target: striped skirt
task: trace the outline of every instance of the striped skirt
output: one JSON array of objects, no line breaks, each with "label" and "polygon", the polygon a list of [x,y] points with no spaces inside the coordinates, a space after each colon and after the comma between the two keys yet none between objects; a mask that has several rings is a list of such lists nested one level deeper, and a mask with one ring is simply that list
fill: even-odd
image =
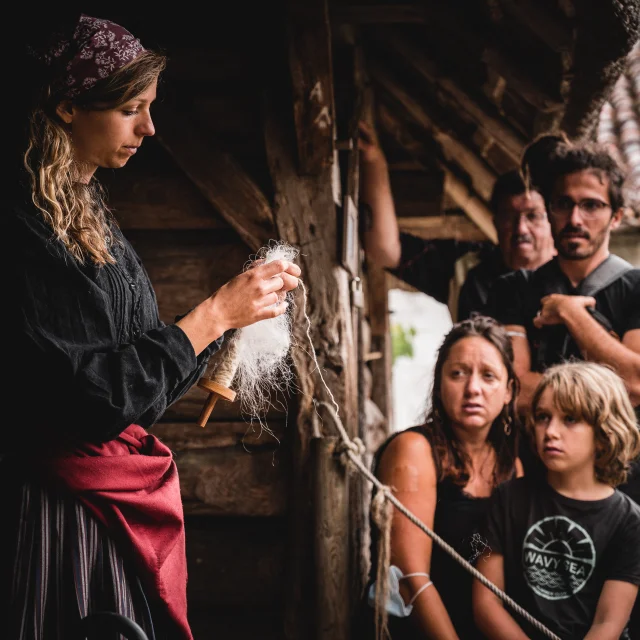
[{"label": "striped skirt", "polygon": [[[3,628],[8,630],[7,640],[80,640],[77,627],[81,619],[92,613],[105,611],[118,613],[136,622],[151,640],[159,640],[154,631],[150,608],[137,575],[119,552],[101,524],[97,522],[84,506],[71,497],[37,485],[26,483],[18,493],[10,524],[5,521],[14,532],[9,547],[4,547],[3,552],[9,552],[9,565],[13,565],[8,597],[3,602],[8,605],[5,619],[0,621]],[[120,640],[120,634],[114,631],[103,630],[94,640]]]}]

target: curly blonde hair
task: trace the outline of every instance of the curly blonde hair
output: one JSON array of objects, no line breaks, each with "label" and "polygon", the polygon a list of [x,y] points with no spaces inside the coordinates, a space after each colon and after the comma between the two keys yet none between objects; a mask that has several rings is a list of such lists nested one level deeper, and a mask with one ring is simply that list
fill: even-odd
[{"label": "curly blonde hair", "polygon": [[[83,263],[89,260],[96,264],[114,263],[110,248],[114,242],[110,213],[106,205],[104,191],[95,176],[88,185],[78,182],[72,143],[67,129],[55,112],[63,97],[54,91],[52,83],[44,88],[37,105],[32,109],[29,120],[29,139],[23,160],[31,181],[32,201],[58,238],[76,260]],[[166,65],[166,56],[146,49],[135,59],[71,101],[77,108],[89,110],[110,110],[122,105],[144,92],[159,77]]]},{"label": "curly blonde hair", "polygon": [[637,425],[635,413],[622,379],[608,366],[592,362],[569,362],[551,366],[544,374],[535,391],[527,421],[529,435],[533,434],[535,417],[541,397],[545,390],[550,389],[555,405],[562,411],[593,426],[595,435],[596,447],[595,473],[597,480],[615,487],[626,481],[630,465],[640,454],[640,430]]}]

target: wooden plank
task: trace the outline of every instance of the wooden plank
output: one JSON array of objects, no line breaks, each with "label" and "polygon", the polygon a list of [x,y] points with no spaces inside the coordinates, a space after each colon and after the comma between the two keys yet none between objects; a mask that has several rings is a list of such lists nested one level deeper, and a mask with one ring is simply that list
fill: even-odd
[{"label": "wooden plank", "polygon": [[177,110],[166,101],[155,107],[154,115],[158,128],[157,138],[184,172],[198,188],[206,199],[218,210],[223,217],[236,231],[252,250],[256,251],[276,235],[272,212],[269,204],[262,192],[236,161],[228,154],[220,151],[210,142],[204,139],[185,114]]},{"label": "wooden plank", "polygon": [[230,229],[229,225],[220,214],[184,174],[157,141],[152,139],[145,143],[135,158],[137,162],[124,171],[105,172],[100,179],[108,194],[109,205],[123,230],[144,229],[148,230],[189,229]]},{"label": "wooden plank", "polygon": [[350,640],[349,554],[349,546],[344,543],[350,537],[349,494],[349,481],[347,471],[336,455],[341,439],[337,437],[314,438],[311,444],[311,454],[314,470],[314,502],[315,512],[314,525],[315,529],[314,544],[315,559],[319,569],[316,574],[316,614],[317,628],[315,636],[316,640]]},{"label": "wooden plank", "polygon": [[288,0],[289,28],[288,36],[289,48],[289,63],[292,82],[292,92],[298,154],[299,172],[303,174],[316,175],[333,162],[335,123],[335,111],[333,89],[331,47],[327,0]]},{"label": "wooden plank", "polygon": [[[186,547],[188,575],[187,594],[190,614],[230,607],[242,607],[245,611],[260,607],[281,608],[283,586],[283,567],[286,539],[286,521],[282,518],[226,518],[196,517],[187,515],[185,519]],[[208,633],[197,637],[208,638],[217,637]]]},{"label": "wooden plank", "polygon": [[285,436],[285,422],[281,420],[270,420],[267,425],[268,431],[263,428],[257,422],[252,424],[244,421],[224,422],[212,420],[207,424],[207,428],[201,428],[193,422],[164,422],[155,424],[151,432],[175,452],[180,452],[188,450],[233,447],[237,446],[251,448],[270,446],[276,446]]},{"label": "wooden plank", "polygon": [[185,513],[192,515],[256,516],[272,516],[285,514],[287,508],[290,473],[290,448],[284,446],[249,452],[239,445],[231,448],[186,450],[175,455],[180,477],[180,484]]},{"label": "wooden plank", "polygon": [[448,170],[445,174],[445,190],[456,203],[485,235],[490,240],[496,245],[498,241],[497,232],[493,222],[493,216],[483,200],[481,199],[461,180],[453,173]]},{"label": "wooden plank", "polygon": [[391,423],[392,413],[391,345],[389,319],[387,271],[368,260],[366,281],[369,310],[368,316],[371,334],[371,351],[381,353],[382,357],[369,363],[369,367],[372,373],[372,380],[371,397],[383,414],[388,428]]},{"label": "wooden plank", "polygon": [[443,216],[397,218],[400,230],[425,239],[452,239],[471,242],[488,240],[487,236],[467,215],[441,215]]},{"label": "wooden plank", "polygon": [[168,323],[174,322],[176,316],[185,313],[211,295],[231,278],[242,271],[244,265],[251,253],[235,234],[231,237],[227,234],[223,235],[216,231],[147,232],[130,230],[127,235],[144,263],[156,291],[161,319]]},{"label": "wooden plank", "polygon": [[447,130],[439,125],[417,100],[413,98],[410,92],[400,85],[388,71],[377,65],[370,65],[369,68],[373,79],[399,104],[403,111],[439,144],[445,157],[448,162],[457,164],[470,177],[474,189],[484,198],[488,201],[496,176],[492,170],[473,150],[469,148]]}]

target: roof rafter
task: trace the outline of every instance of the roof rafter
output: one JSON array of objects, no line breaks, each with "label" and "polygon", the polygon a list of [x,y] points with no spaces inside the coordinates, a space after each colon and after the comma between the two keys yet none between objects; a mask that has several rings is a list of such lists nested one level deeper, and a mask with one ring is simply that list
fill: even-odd
[{"label": "roof rafter", "polygon": [[439,144],[448,163],[455,163],[465,172],[469,175],[475,191],[481,195],[485,200],[489,199],[496,176],[492,169],[473,151],[467,147],[437,123],[426,111],[388,72],[377,65],[369,64],[369,71],[372,78],[389,94],[399,103],[409,116]]},{"label": "roof rafter", "polygon": [[[481,198],[471,190],[446,166],[442,166],[445,176],[444,190],[451,198],[473,221],[492,242],[497,243],[497,235],[491,212]],[[393,136],[415,159],[426,167],[431,159],[431,155],[424,144],[410,133],[404,122],[383,105],[379,105],[378,110],[380,123],[389,135]]]},{"label": "roof rafter", "polygon": [[396,30],[392,29],[375,35],[374,39],[385,43],[426,80],[438,89],[444,101],[449,106],[454,105],[457,110],[465,115],[479,127],[485,130],[502,149],[517,163],[520,159],[521,154],[525,144],[524,138],[505,121],[488,113],[487,108],[482,106],[466,92],[460,88],[454,80],[442,74],[438,69],[436,64],[422,51]]}]

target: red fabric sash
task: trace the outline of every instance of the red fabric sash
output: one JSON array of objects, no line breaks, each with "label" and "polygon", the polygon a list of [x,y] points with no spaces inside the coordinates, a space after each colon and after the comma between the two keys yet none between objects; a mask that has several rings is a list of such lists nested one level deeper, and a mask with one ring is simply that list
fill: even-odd
[{"label": "red fabric sash", "polygon": [[48,465],[54,474],[108,529],[111,536],[132,553],[143,582],[166,606],[169,615],[179,628],[179,640],[193,640],[187,617],[186,583],[187,575],[183,510],[177,468],[169,448],[138,425],[130,425],[116,439],[100,445],[85,444],[49,461]]}]

